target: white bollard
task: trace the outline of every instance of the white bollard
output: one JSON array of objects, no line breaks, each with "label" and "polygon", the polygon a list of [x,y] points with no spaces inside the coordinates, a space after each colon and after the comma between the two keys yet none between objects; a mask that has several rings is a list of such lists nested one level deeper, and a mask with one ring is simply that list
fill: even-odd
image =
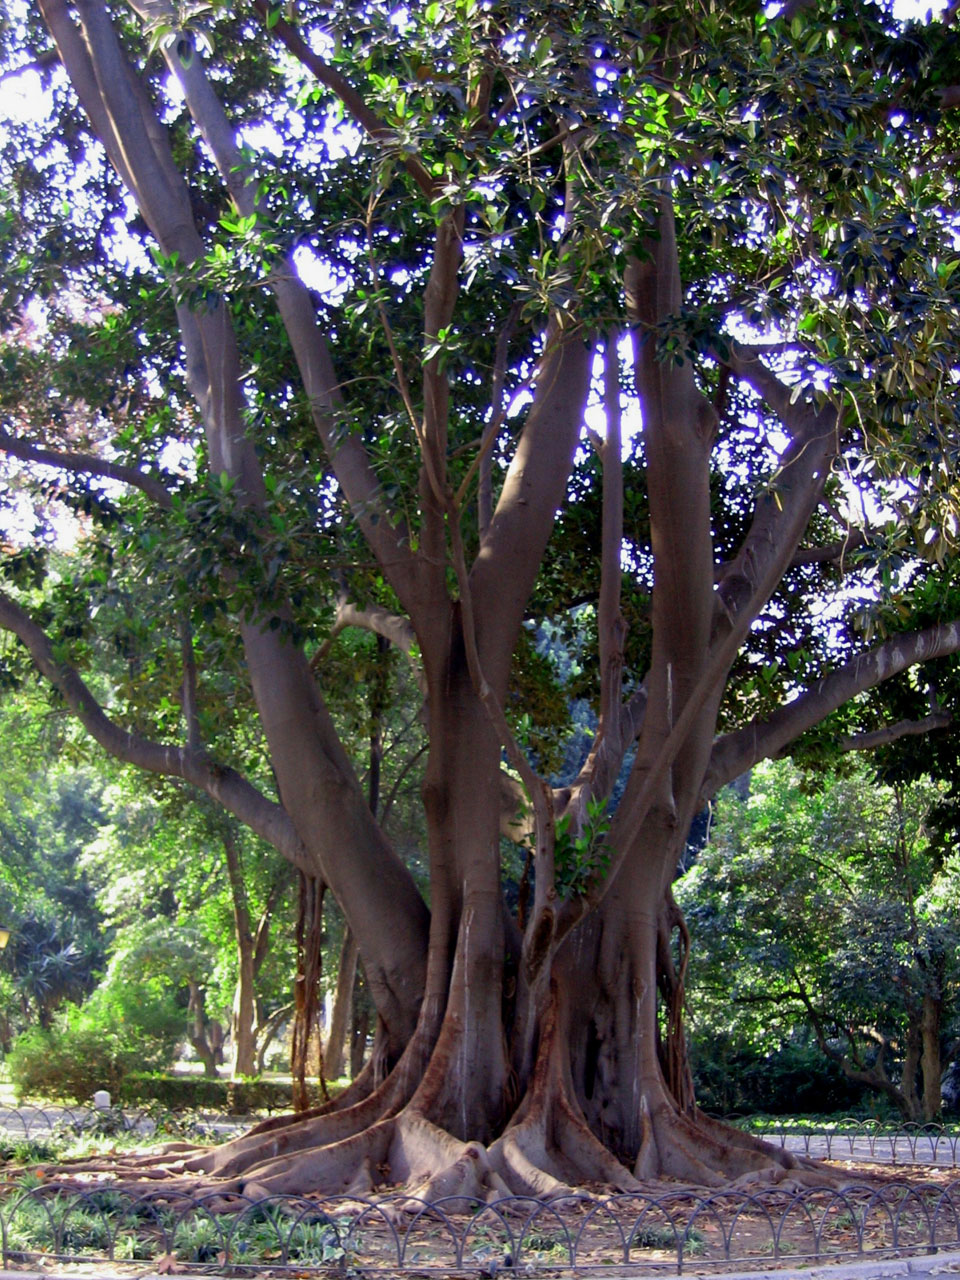
[{"label": "white bollard", "polygon": [[110,1093],[105,1090],[97,1090],[93,1096],[93,1105],[95,1109],[102,1110],[108,1110],[111,1106],[111,1100]]}]

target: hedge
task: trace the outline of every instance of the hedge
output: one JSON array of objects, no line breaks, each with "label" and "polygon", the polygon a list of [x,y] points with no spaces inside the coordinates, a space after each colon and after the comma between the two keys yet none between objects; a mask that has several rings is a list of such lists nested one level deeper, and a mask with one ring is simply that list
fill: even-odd
[{"label": "hedge", "polygon": [[[266,1080],[248,1080],[234,1081],[198,1076],[185,1076],[145,1072],[128,1072],[122,1080],[113,1101],[123,1105],[147,1105],[155,1102],[173,1111],[195,1109],[205,1109],[231,1114],[243,1115],[258,1111],[292,1110],[292,1086],[286,1083]],[[309,1088],[311,1105],[317,1105],[323,1100],[317,1087]]]}]

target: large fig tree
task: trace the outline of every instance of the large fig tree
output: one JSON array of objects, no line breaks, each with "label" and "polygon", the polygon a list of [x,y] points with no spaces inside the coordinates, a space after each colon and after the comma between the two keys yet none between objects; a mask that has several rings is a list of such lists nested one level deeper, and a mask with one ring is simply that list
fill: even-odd
[{"label": "large fig tree", "polygon": [[[73,557],[46,559],[11,533],[0,621],[107,752],[202,788],[332,890],[355,938],[380,1020],[376,1055],[358,1083],[323,1113],[298,1117],[184,1162],[184,1171],[274,1192],[405,1183],[425,1194],[551,1193],[585,1179],[627,1189],[660,1174],[712,1184],[736,1175],[779,1176],[794,1162],[698,1113],[682,1048],[685,929],[668,889],[693,818],[720,786],[804,736],[840,734],[850,748],[950,723],[949,684],[939,673],[960,646],[954,594],[957,297],[951,17],[903,27],[885,6],[639,3],[635,0],[411,0],[411,4],[40,0],[3,29],[8,92],[28,88],[3,150],[3,438],[11,503],[59,498],[79,512]],[[421,780],[430,904],[375,817],[329,707],[329,666],[343,627],[367,627],[402,649],[420,685],[428,750]],[[549,777],[548,722],[575,692],[593,737],[570,778]]]}]

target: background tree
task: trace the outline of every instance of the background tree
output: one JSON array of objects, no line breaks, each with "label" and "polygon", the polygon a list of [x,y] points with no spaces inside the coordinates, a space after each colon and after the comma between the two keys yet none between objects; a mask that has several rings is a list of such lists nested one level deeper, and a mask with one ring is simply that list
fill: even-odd
[{"label": "background tree", "polygon": [[[735,1174],[803,1176],[792,1158],[706,1120],[693,1106],[680,1026],[686,934],[668,890],[694,814],[727,782],[845,708],[844,733],[898,736],[949,718],[950,701],[891,722],[865,694],[909,668],[956,654],[960,627],[936,570],[954,571],[956,292],[951,166],[956,49],[947,20],[903,27],[882,7],[808,7],[772,16],[756,5],[431,3],[211,6],[46,0],[2,31],[9,69],[40,60],[51,90],[40,113],[10,131],[3,151],[4,449],[17,484],[79,510],[85,535],[68,568],[31,547],[7,556],[0,619],[100,745],[124,761],[195,784],[334,894],[355,936],[379,1022],[371,1066],[332,1107],[184,1162],[184,1170],[276,1192],[403,1181],[425,1194],[555,1193],[579,1178],[630,1188],[659,1173],[713,1183]],[[422,781],[430,908],[372,809],[325,699],[324,642],[338,613],[386,638],[419,664],[429,746]],[[554,790],[521,746],[545,710],[532,697],[530,623],[568,617],[587,600],[595,607],[596,648],[587,659],[597,731],[575,780]],[[500,833],[522,807],[506,761],[525,792],[531,857],[513,909],[503,893]],[[643,424],[629,469],[622,464],[624,427]],[[633,762],[615,810],[606,806],[628,750]],[[659,1035],[658,989],[669,1015]]]},{"label": "background tree", "polygon": [[183,1026],[209,1074],[216,1074],[227,1030],[231,1037],[231,1076],[256,1075],[259,1043],[266,1035],[273,1013],[289,1005],[293,966],[292,948],[276,935],[275,916],[292,918],[292,878],[288,864],[202,799],[185,797],[177,786],[153,788],[147,794],[128,770],[120,774],[108,793],[111,820],[85,850],[82,858],[112,936],[111,967],[105,978],[106,985],[128,982],[135,970],[151,974],[169,989],[186,992],[188,1017]]},{"label": "background tree", "polygon": [[725,1026],[736,1040],[769,1048],[793,1037],[799,1025],[810,1029],[822,1053],[839,1065],[849,1079],[879,1092],[909,1121],[931,1120],[941,1113],[940,1080],[947,1063],[941,1050],[954,1041],[960,922],[956,908],[956,857],[931,838],[930,820],[943,791],[929,782],[881,786],[866,766],[810,784],[788,761],[758,766],[751,776],[749,790],[728,790],[719,801],[709,843],[675,889],[698,945],[692,956],[688,990],[697,1009],[696,1033],[706,1039]]},{"label": "background tree", "polygon": [[0,989],[3,993],[3,1012],[0,1016],[0,1045],[7,1051],[15,1034],[30,1025],[48,1027],[57,1008],[66,1000],[79,1000],[91,990],[105,956],[100,914],[81,862],[82,850],[107,821],[102,782],[90,770],[55,758],[61,727],[33,697],[0,702],[0,730],[5,746],[0,801],[0,922],[12,932],[10,942],[0,957]]}]

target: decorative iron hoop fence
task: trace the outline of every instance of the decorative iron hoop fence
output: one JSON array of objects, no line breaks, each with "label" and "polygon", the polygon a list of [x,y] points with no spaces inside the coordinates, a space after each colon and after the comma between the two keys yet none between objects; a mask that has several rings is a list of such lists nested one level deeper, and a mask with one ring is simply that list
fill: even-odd
[{"label": "decorative iron hoop fence", "polygon": [[917,1165],[956,1168],[960,1165],[960,1128],[941,1124],[891,1124],[876,1120],[860,1120],[848,1116],[833,1123],[809,1127],[766,1117],[726,1117],[729,1121],[769,1141],[797,1153],[828,1160],[849,1160],[898,1165]]},{"label": "decorative iron hoop fence", "polygon": [[162,1107],[147,1107],[133,1110],[109,1109],[58,1104],[49,1106],[23,1104],[15,1107],[0,1106],[0,1135],[27,1140],[66,1130],[79,1134],[100,1128],[107,1122],[116,1130],[148,1136],[165,1127],[178,1129],[191,1128],[207,1140],[221,1140],[241,1134],[261,1117],[241,1116],[204,1110],[178,1112]]},{"label": "decorative iron hoop fence", "polygon": [[636,1274],[812,1263],[958,1249],[960,1245],[960,1181],[943,1187],[895,1182],[879,1186],[857,1185],[840,1190],[726,1190],[710,1194],[668,1189],[659,1194],[572,1195],[546,1203],[518,1196],[480,1205],[456,1197],[429,1203],[399,1195],[382,1199],[274,1197],[256,1200],[219,1194],[190,1198],[169,1190],[135,1194],[101,1186],[82,1191],[63,1184],[0,1184],[0,1255],[4,1267],[54,1260],[73,1263],[166,1262],[178,1270],[352,1274],[535,1274],[619,1268]]}]

